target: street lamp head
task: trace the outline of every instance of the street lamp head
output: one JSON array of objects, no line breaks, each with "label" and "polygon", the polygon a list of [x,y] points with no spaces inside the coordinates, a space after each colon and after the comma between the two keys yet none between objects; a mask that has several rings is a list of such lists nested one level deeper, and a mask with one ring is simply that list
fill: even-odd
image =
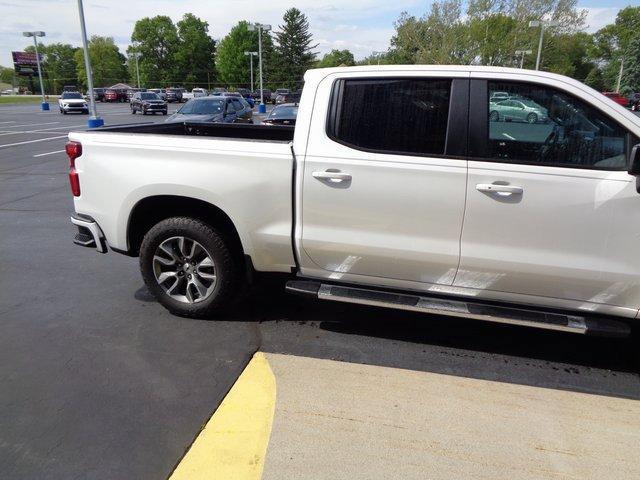
[{"label": "street lamp head", "polygon": [[35,36],[39,37],[43,37],[45,36],[45,32],[43,31],[35,31],[37,32],[33,32]]},{"label": "street lamp head", "polygon": [[28,37],[43,37],[45,36],[45,32],[43,31],[35,31],[31,32],[23,32],[23,36]]},{"label": "street lamp head", "polygon": [[542,24],[540,23],[542,22],[533,20],[529,22],[529,27],[538,27]]},{"label": "street lamp head", "polygon": [[23,36],[27,37],[31,37],[33,36],[33,32],[23,32]]}]

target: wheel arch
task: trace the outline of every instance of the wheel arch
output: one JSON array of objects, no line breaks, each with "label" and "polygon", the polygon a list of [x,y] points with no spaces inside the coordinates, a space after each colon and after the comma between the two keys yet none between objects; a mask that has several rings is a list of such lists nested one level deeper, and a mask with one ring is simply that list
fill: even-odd
[{"label": "wheel arch", "polygon": [[218,230],[229,240],[234,252],[240,255],[244,255],[245,251],[237,229],[229,215],[217,206],[203,200],[177,195],[157,195],[143,198],[134,205],[128,218],[126,235],[127,243],[127,254],[131,256],[138,256],[143,237],[155,224],[170,217],[183,216],[196,218],[205,222]]}]

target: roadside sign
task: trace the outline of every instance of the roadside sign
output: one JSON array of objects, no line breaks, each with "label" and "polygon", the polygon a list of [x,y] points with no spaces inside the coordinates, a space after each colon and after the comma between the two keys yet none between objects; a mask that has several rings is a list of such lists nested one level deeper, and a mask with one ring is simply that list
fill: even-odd
[{"label": "roadside sign", "polygon": [[[15,52],[16,51],[12,52],[14,67],[16,74],[26,76],[37,75],[37,58],[35,53],[27,52]],[[43,56],[44,55],[40,54],[40,61],[43,62]]]}]

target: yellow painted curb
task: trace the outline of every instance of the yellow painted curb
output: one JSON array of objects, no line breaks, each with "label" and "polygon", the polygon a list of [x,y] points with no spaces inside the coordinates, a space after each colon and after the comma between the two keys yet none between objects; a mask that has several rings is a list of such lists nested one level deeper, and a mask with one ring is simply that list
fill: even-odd
[{"label": "yellow painted curb", "polygon": [[264,354],[258,352],[253,357],[219,407],[205,426],[171,476],[168,480],[214,480],[218,479],[231,480],[257,480],[261,478],[274,414],[276,391],[275,378]]}]

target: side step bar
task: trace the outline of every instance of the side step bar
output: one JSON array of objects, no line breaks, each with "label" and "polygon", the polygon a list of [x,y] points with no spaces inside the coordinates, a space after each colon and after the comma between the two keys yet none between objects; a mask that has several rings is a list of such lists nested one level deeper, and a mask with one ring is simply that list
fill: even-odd
[{"label": "side step bar", "polygon": [[627,337],[630,333],[630,327],[627,323],[610,318],[537,310],[520,307],[495,305],[456,299],[449,299],[391,292],[322,283],[314,281],[294,280],[286,282],[286,290],[291,293],[315,297],[319,299],[412,311],[432,314],[445,315],[508,324],[584,334],[611,337]]}]

